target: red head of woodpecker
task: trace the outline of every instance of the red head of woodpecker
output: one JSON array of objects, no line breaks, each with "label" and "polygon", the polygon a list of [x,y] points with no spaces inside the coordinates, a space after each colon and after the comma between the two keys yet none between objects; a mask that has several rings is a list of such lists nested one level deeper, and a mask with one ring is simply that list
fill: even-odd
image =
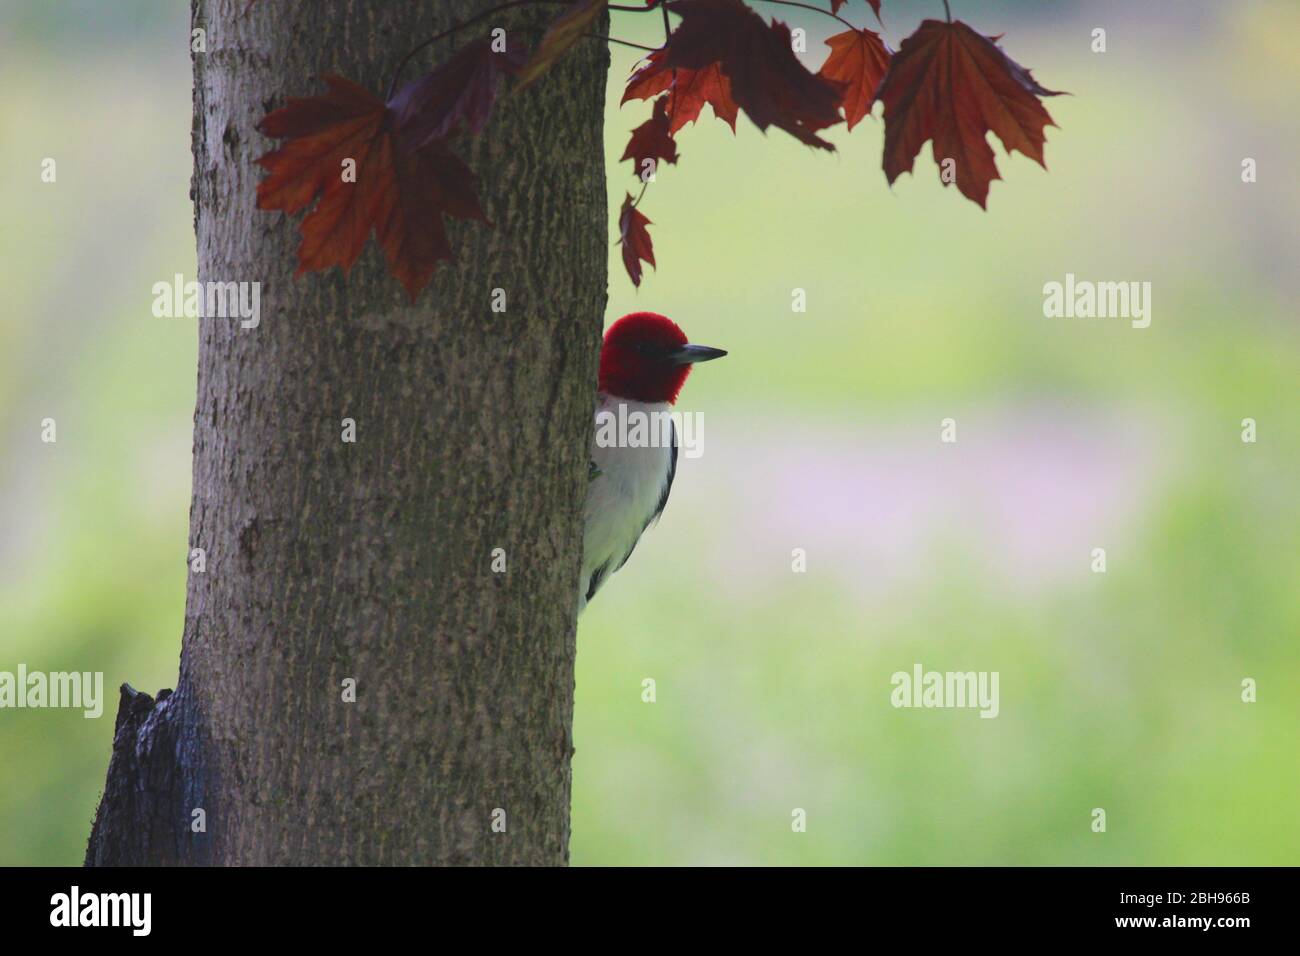
[{"label": "red head of woodpecker", "polygon": [[[693,365],[727,355],[723,350],[689,343],[681,329],[667,317],[647,311],[624,315],[607,330],[601,352],[596,413],[597,430],[591,456],[590,480],[585,507],[583,564],[579,598],[580,613],[607,578],[626,562],[646,528],[663,512],[677,467],[677,435],[668,415]],[[642,441],[628,441],[628,436],[640,434]],[[638,433],[635,423],[639,416],[644,425]],[[666,433],[667,441],[655,440]]]}]

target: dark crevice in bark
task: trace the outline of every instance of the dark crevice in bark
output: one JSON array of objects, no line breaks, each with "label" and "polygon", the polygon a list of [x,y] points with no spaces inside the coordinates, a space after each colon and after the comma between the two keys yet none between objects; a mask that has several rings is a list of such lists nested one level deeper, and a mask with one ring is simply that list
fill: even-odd
[{"label": "dark crevice in bark", "polygon": [[195,781],[184,773],[183,701],[170,690],[160,690],[156,699],[123,683],[121,691],[104,794],[96,814],[85,857],[85,866],[176,864],[196,859],[187,855],[191,817],[186,801]]}]

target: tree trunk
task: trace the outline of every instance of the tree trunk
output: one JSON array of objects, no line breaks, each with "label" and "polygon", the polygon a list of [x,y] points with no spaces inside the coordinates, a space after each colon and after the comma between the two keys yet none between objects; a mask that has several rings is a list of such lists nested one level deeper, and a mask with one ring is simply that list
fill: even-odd
[{"label": "tree trunk", "polygon": [[[320,75],[335,71],[382,94],[401,56],[416,42],[493,5],[492,0],[281,2],[194,0],[193,26],[205,28],[207,52],[194,58],[193,191],[200,281],[260,281],[261,325],[245,330],[236,319],[201,318],[189,548],[205,549],[206,570],[191,569],[178,685],[154,699],[124,687],[106,787],[88,847],[87,864],[562,864],[568,856],[575,613],[595,376],[606,289],[607,230],[602,122],[608,53],[597,41],[584,41],[538,84],[502,102],[482,138],[455,144],[475,173],[491,228],[475,223],[450,226],[459,262],[443,266],[413,307],[372,242],[347,278],[337,270],[296,278],[297,219],[255,210],[256,157],[274,145],[253,129],[267,110],[323,90]],[[445,58],[455,45],[503,25],[510,43],[534,43],[556,6],[508,10],[418,54],[403,80]],[[493,290],[504,289],[508,311],[492,312]],[[343,419],[355,420],[355,443],[343,441]],[[504,549],[505,573],[492,570],[497,548]]]}]

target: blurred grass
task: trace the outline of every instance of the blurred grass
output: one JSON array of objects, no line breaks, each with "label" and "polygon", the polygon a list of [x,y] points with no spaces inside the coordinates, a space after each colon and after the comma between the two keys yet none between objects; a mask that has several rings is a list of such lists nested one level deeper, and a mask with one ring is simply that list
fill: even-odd
[{"label": "blurred grass", "polygon": [[[611,246],[609,317],[644,307],[674,315],[695,339],[732,352],[691,377],[682,405],[706,414],[705,456],[683,462],[666,516],[581,620],[572,848],[574,863],[1278,864],[1297,860],[1300,590],[1295,233],[1300,196],[1291,170],[1299,124],[1278,91],[1296,89],[1300,69],[1277,40],[1300,29],[1300,12],[1287,3],[1065,5],[1052,18],[1002,3],[967,14],[1048,86],[1075,94],[1050,101],[1049,171],[1000,151],[987,214],[938,183],[928,147],[891,191],[879,169],[880,120],[866,121],[828,157],[740,121],[736,135],[708,115],[680,136],[681,163],[663,170],[645,195],[659,266],[633,291]],[[107,760],[120,680],[151,690],[174,684],[183,610],[195,341],[193,323],[149,316],[151,282],[193,270],[185,10],[89,44],[42,19],[0,63],[0,162],[16,173],[0,181],[9,229],[0,233],[7,302],[0,328],[0,668],[104,670],[108,701],[98,722],[69,711],[0,711],[0,863],[78,862]],[[891,708],[889,676],[920,661],[926,668],[1001,672],[1001,716]],[[1154,323],[1043,319],[1041,286],[1064,277],[1153,282]],[[616,104],[633,51],[614,50],[607,140],[611,209],[636,182],[617,156],[647,107]],[[916,2],[886,5],[893,43],[931,9]],[[618,16],[614,33],[656,43],[652,28]],[[41,186],[35,174],[44,155],[59,157],[58,187]],[[959,444],[939,449],[939,419],[959,420]],[[1239,183],[1242,155],[1259,159],[1260,183]],[[1111,53],[1088,52],[1094,25],[1108,27]],[[1088,572],[1091,546],[1108,547],[1108,574]],[[39,443],[39,420],[58,419],[58,445]],[[791,548],[808,547],[808,574],[790,573]],[[1258,680],[1259,703],[1240,703],[1242,678]],[[1245,416],[1260,422],[1257,445],[1238,438]],[[1107,809],[1108,833],[1090,832],[1092,807]],[[807,833],[791,832],[792,809],[808,811]],[[794,288],[807,290],[808,312],[790,310]],[[657,680],[657,703],[641,702],[644,678]],[[809,19],[812,50],[827,31]],[[858,491],[820,502],[827,488]]]}]

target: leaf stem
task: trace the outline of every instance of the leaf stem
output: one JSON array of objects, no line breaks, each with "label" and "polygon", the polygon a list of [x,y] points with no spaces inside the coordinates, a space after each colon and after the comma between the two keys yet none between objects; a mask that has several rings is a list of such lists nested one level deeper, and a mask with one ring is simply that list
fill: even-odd
[{"label": "leaf stem", "polygon": [[644,196],[650,180],[643,180],[641,189],[636,199],[633,201],[632,208],[636,209]]},{"label": "leaf stem", "polygon": [[948,0],[942,0],[945,11],[947,22],[952,23],[952,18]]}]

